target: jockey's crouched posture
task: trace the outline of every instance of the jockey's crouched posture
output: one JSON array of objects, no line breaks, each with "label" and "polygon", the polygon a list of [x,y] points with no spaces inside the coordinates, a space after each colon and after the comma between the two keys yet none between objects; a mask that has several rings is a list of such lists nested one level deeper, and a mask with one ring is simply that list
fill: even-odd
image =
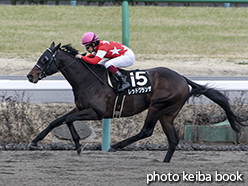
[{"label": "jockey's crouched posture", "polygon": [[[97,64],[104,65],[106,69],[112,73],[119,81],[118,92],[121,92],[130,87],[130,85],[126,78],[117,68],[127,67],[132,65],[133,64],[135,60],[135,56],[132,50],[126,46],[122,44],[115,42],[102,40],[98,40],[98,37],[92,32],[86,32],[82,37],[82,46],[84,46],[86,51],[88,51],[90,54],[86,56],[82,56],[81,54],[77,54],[76,57],[79,58],[88,63],[95,65]],[[107,58],[103,60],[102,61],[103,58]]]}]

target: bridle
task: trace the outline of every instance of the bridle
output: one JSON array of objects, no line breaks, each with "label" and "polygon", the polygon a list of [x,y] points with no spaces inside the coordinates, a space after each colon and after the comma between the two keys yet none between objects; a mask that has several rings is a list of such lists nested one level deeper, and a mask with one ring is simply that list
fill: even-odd
[{"label": "bridle", "polygon": [[51,75],[59,71],[63,71],[64,70],[71,65],[76,61],[76,58],[70,63],[67,65],[61,68],[59,68],[59,58],[60,50],[58,50],[55,52],[54,52],[49,48],[46,49],[46,50],[35,65],[37,68],[41,70],[41,72],[38,76],[39,79],[41,79],[49,75]]}]

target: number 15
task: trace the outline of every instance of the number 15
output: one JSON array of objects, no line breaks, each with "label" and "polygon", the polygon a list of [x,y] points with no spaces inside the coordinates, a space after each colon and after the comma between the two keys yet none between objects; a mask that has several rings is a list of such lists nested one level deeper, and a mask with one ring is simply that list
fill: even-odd
[{"label": "number 15", "polygon": [[142,86],[144,86],[148,81],[147,79],[143,74],[147,73],[143,71],[137,71],[139,72],[135,72],[135,77],[133,72],[130,72],[130,75],[132,87],[136,87],[136,83],[135,78],[137,81],[137,85]]}]

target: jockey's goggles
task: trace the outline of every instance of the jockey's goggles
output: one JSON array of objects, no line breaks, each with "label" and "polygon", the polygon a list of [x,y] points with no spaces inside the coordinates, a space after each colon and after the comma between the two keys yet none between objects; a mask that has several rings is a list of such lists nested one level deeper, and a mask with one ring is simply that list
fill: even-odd
[{"label": "jockey's goggles", "polygon": [[87,50],[93,45],[87,44],[89,45],[85,45],[84,48],[85,52],[89,52]]},{"label": "jockey's goggles", "polygon": [[86,45],[85,48],[88,49],[93,45],[90,44],[88,45]]}]

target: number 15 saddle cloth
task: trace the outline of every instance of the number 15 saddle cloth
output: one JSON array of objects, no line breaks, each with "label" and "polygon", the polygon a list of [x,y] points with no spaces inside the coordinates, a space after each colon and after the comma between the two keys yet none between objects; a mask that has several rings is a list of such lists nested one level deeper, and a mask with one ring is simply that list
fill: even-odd
[{"label": "number 15 saddle cloth", "polygon": [[143,70],[137,70],[139,69],[128,71],[122,69],[118,69],[122,72],[121,73],[127,77],[127,81],[130,83],[131,87],[122,92],[117,92],[117,88],[118,84],[117,80],[114,78],[112,74],[108,72],[107,74],[108,76],[108,84],[115,90],[116,94],[117,94],[113,111],[113,118],[117,117],[121,117],[122,109],[124,105],[124,101],[126,96],[142,94],[146,94],[152,92],[152,88],[148,75],[147,71]]}]

